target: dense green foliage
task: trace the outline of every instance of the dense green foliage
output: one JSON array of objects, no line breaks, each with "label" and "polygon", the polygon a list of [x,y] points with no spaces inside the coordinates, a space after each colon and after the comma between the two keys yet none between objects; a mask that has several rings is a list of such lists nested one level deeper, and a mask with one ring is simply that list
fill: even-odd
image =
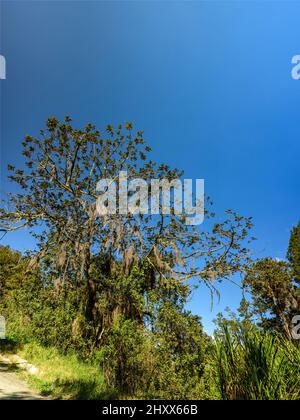
[{"label": "dense green foliage", "polygon": [[[228,210],[225,219],[211,224],[209,231],[186,225],[184,216],[178,218],[171,199],[169,215],[121,214],[99,216],[95,211],[97,181],[103,177],[115,180],[120,172],[126,169],[129,177],[148,179],[153,178],[174,180],[182,173],[165,165],[157,165],[147,157],[151,149],[144,144],[143,132],[134,133],[130,123],[117,127],[107,126],[104,135],[91,123],[82,130],[73,128],[69,116],[62,123],[52,117],[38,137],[26,136],[23,146],[25,170],[9,165],[10,179],[18,185],[20,192],[9,197],[0,214],[0,230],[5,234],[26,226],[37,239],[37,249],[24,255],[0,245],[0,313],[6,317],[9,338],[23,347],[26,357],[42,366],[49,376],[35,379],[42,389],[59,398],[68,392],[70,398],[107,398],[111,397],[165,399],[299,399],[299,350],[292,340],[290,329],[293,315],[299,311],[298,279],[300,247],[299,226],[293,230],[288,251],[288,263],[268,258],[253,262],[249,258],[249,232],[252,226],[251,220]],[[203,330],[201,319],[185,309],[193,290],[192,286],[203,282],[213,293],[216,282],[225,281],[240,272],[245,273],[243,285],[250,295],[249,303],[243,298],[238,316],[234,313],[229,320],[222,315],[218,317],[215,338],[209,337]],[[45,367],[48,356],[61,366],[58,370]],[[207,206],[205,213],[207,218],[216,217]],[[70,378],[62,374],[64,364]]]},{"label": "dense green foliage", "polygon": [[[76,353],[84,360],[88,360],[94,367],[95,363],[104,374],[107,392],[113,394],[116,389],[122,396],[131,395],[153,398],[179,398],[200,397],[199,385],[203,376],[205,353],[210,343],[208,336],[204,333],[199,318],[184,310],[186,288],[182,288],[182,297],[160,299],[156,292],[152,297],[153,302],[147,302],[148,310],[154,314],[147,328],[137,320],[126,319],[121,313],[116,314],[109,328],[101,334],[101,346],[97,346],[89,334],[82,336],[82,325],[87,321],[78,319],[78,310],[75,297],[69,292],[62,297],[57,295],[54,288],[50,285],[40,284],[38,272],[12,289],[2,289],[6,297],[0,301],[0,312],[6,317],[9,336],[16,342],[29,344],[35,342],[58,349],[63,353]],[[0,247],[0,255],[10,279],[27,279],[24,260],[19,254],[6,247]],[[16,261],[16,265],[12,266],[11,261]],[[125,281],[127,293],[129,287]],[[162,290],[163,294],[168,292]]]},{"label": "dense green foliage", "polygon": [[257,261],[248,272],[244,280],[245,285],[251,291],[253,302],[254,314],[260,318],[260,325],[266,330],[271,330],[284,331],[287,337],[291,338],[290,330],[292,317],[297,312],[299,304],[296,294],[296,289],[294,285],[289,264],[283,261],[277,261],[271,258],[266,258]]},{"label": "dense green foliage", "polygon": [[[24,259],[20,255],[6,247],[0,247],[0,261],[9,281],[6,288],[1,288],[6,298],[1,300],[0,310],[7,318],[9,336],[19,343],[25,344],[24,356],[42,368],[43,375],[30,381],[43,393],[59,398],[100,398],[121,397],[181,399],[188,398],[213,399],[300,399],[300,349],[281,335],[271,335],[254,326],[247,317],[246,302],[242,306],[239,319],[233,313],[230,320],[219,316],[215,342],[204,334],[198,318],[184,311],[183,303],[165,302],[155,308],[156,314],[154,323],[146,329],[138,321],[125,319],[121,314],[117,315],[109,330],[105,334],[104,344],[98,348],[74,332],[78,323],[76,307],[72,303],[72,294],[59,301],[54,290],[42,287],[34,275],[26,282],[20,280],[26,278]],[[82,361],[75,362],[78,356]],[[40,343],[43,347],[33,343]]]},{"label": "dense green foliage", "polygon": [[291,233],[288,250],[287,255],[287,257],[291,266],[292,274],[294,280],[298,287],[297,293],[300,298],[300,223],[299,221],[298,225],[293,228]]},{"label": "dense green foliage", "polygon": [[300,400],[300,347],[297,347],[288,340],[266,333],[262,333],[256,330],[244,330],[233,332],[226,328],[223,331],[222,338],[218,339],[214,348],[214,373],[218,379],[217,387],[223,399],[228,400]]}]

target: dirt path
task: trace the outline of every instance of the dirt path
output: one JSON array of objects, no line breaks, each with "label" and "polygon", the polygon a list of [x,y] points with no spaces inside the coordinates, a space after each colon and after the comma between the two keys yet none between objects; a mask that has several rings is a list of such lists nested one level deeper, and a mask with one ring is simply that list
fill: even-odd
[{"label": "dirt path", "polygon": [[0,400],[42,400],[43,398],[28,387],[28,385],[17,376],[16,372],[18,369],[12,365],[8,364],[4,362],[0,361]]}]

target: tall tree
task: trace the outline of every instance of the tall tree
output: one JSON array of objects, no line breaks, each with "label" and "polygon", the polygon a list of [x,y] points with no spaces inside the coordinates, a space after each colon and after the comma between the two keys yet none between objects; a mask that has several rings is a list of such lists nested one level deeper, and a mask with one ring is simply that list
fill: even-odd
[{"label": "tall tree", "polygon": [[290,326],[291,328],[291,315],[298,307],[299,303],[295,296],[295,289],[291,274],[291,270],[288,263],[270,258],[266,258],[257,261],[248,272],[244,280],[245,286],[250,290],[252,297],[252,302],[254,309],[254,313],[260,318],[262,327],[269,330],[283,330],[287,337],[291,340]]},{"label": "tall tree", "polygon": [[[103,134],[91,123],[83,129],[75,129],[69,116],[61,122],[53,116],[47,120],[46,128],[36,137],[27,135],[22,143],[25,166],[21,170],[9,164],[10,180],[19,184],[20,192],[10,195],[1,211],[0,220],[0,229],[3,233],[27,227],[37,239],[39,249],[32,259],[28,270],[43,264],[59,294],[68,287],[78,291],[78,299],[81,309],[87,320],[99,324],[99,306],[98,297],[99,287],[104,288],[114,282],[118,285],[138,272],[143,272],[144,278],[139,284],[141,295],[164,285],[173,285],[174,281],[181,282],[194,278],[204,282],[213,289],[215,281],[229,277],[248,263],[248,251],[244,243],[252,224],[251,219],[242,217],[228,210],[225,221],[214,224],[212,231],[207,232],[186,224],[185,217],[178,217],[174,209],[175,203],[171,204],[170,215],[161,214],[154,216],[147,214],[114,214],[100,217],[96,210],[96,202],[98,197],[97,184],[100,179],[110,179],[117,182],[120,171],[127,171],[128,179],[140,178],[146,181],[150,190],[150,179],[166,179],[171,181],[182,176],[182,172],[163,164],[157,164],[148,158],[151,148],[145,144],[142,131],[134,132],[131,122],[115,127],[108,125]],[[125,299],[120,300],[109,310],[144,319],[138,303],[132,311],[132,304]],[[210,218],[211,214],[206,208],[206,216]]]}]

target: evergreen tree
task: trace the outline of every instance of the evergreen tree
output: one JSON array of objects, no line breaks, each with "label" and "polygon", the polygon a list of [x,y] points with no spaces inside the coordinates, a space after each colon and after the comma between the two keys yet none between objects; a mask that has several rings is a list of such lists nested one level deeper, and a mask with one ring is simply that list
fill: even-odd
[{"label": "evergreen tree", "polygon": [[298,299],[300,299],[300,221],[297,226],[293,227],[290,237],[288,250],[287,255],[287,257],[290,263],[292,271],[292,275],[294,280],[298,285],[297,290]]}]

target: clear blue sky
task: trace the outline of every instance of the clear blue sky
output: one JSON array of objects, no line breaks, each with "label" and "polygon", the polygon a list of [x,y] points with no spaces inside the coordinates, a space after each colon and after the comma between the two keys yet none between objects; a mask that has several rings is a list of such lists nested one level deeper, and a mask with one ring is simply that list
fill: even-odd
[{"label": "clear blue sky", "polygon": [[[67,1],[1,1],[1,35],[0,54],[5,55],[7,62],[7,81],[0,80],[1,106],[1,192],[11,189],[5,178],[7,163],[20,163],[20,143],[25,133],[37,134],[49,115],[63,116],[69,113],[78,125],[93,121],[101,128],[107,124],[128,121],[145,130],[145,136],[153,148],[152,158],[183,169],[188,177],[205,179],[207,193],[213,198],[217,213],[231,207],[245,215],[253,215],[255,226],[254,233],[258,240],[253,248],[257,257],[268,255],[284,259],[290,230],[300,219],[299,157],[300,153],[300,82],[291,78],[291,57],[300,53],[300,3],[284,1],[231,2],[143,1],[139,2]],[[191,309],[202,316],[207,331],[212,331],[212,318],[227,305],[235,309],[240,299],[240,292],[235,286],[224,284],[221,288],[221,301],[211,311],[208,291],[202,288],[195,294],[190,305]],[[32,247],[33,242],[25,232],[6,235],[3,243],[22,250]]]}]

